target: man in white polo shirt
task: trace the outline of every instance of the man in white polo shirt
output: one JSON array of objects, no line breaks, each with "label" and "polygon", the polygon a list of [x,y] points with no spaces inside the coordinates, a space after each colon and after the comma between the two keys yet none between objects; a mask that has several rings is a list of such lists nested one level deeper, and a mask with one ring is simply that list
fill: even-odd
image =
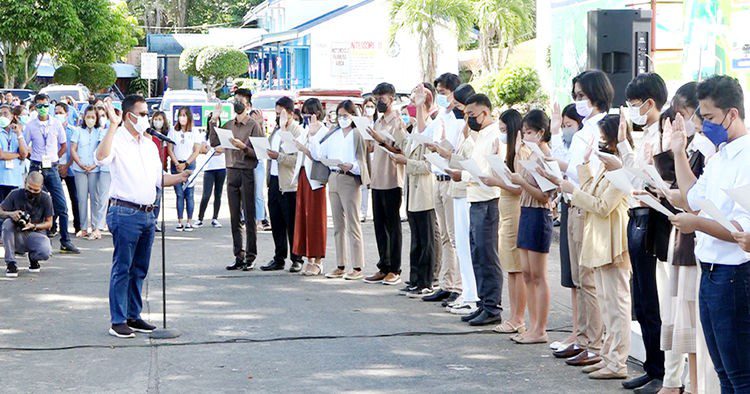
[{"label": "man in white polo shirt", "polygon": [[[700,214],[682,213],[672,219],[673,224],[683,233],[695,232],[697,241],[695,255],[701,266],[701,274],[699,294],[699,313],[708,350],[721,383],[723,393],[750,393],[750,261],[750,256],[739,247],[731,233],[737,231],[750,231],[750,213],[730,198],[724,190],[750,185],[750,137],[744,124],[744,109],[742,88],[736,79],[726,76],[714,76],[700,83],[697,89],[701,115],[704,120],[702,133],[720,149],[708,162],[701,177],[696,179],[691,171],[685,148],[686,142],[683,119],[679,114],[675,124],[671,147],[674,154],[677,180],[685,208]],[[719,212],[731,221],[736,230],[731,232],[707,214],[705,200],[716,206]]]},{"label": "man in white polo shirt", "polygon": [[[142,320],[140,314],[142,307],[141,288],[148,271],[155,230],[153,211],[158,189],[161,185],[162,166],[157,147],[145,133],[149,126],[147,103],[141,95],[129,95],[122,102],[122,120],[115,112],[110,102],[106,103],[110,125],[108,132],[99,145],[96,156],[96,165],[110,165],[111,179],[110,198],[107,216],[107,225],[113,237],[114,248],[109,291],[111,322],[110,335],[122,338],[134,338],[134,331],[149,333],[156,328]],[[177,174],[164,176],[164,186],[171,186],[188,180],[190,170]]]}]

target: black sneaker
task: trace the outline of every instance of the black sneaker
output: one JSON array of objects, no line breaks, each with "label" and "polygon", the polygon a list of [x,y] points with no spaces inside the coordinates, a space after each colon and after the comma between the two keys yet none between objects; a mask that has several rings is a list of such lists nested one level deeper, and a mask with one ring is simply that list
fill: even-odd
[{"label": "black sneaker", "polygon": [[30,260],[29,271],[31,273],[38,273],[42,270],[41,269],[39,262],[34,260]]},{"label": "black sneaker", "polygon": [[235,261],[234,264],[227,266],[226,265],[226,270],[234,271],[235,270],[243,270],[245,267],[245,263],[243,262]]},{"label": "black sneaker", "polygon": [[148,323],[141,319],[128,319],[126,324],[132,331],[144,333],[151,333],[157,327]]},{"label": "black sneaker", "polygon": [[47,234],[49,238],[53,238],[59,235],[57,229],[51,229],[47,231]]},{"label": "black sneaker", "polygon": [[15,263],[9,262],[11,263],[7,263],[6,273],[6,277],[8,277],[13,278],[18,277],[18,272],[17,267]]},{"label": "black sneaker", "polygon": [[439,291],[435,292],[431,295],[423,297],[423,301],[430,302],[439,302],[448,298],[451,294],[450,292],[440,289]]},{"label": "black sneaker", "polygon": [[118,338],[135,338],[135,335],[132,329],[125,323],[119,324],[113,324],[109,330],[109,334]]},{"label": "black sneaker", "polygon": [[468,322],[479,316],[482,313],[483,309],[479,308],[475,311],[475,312],[469,315],[462,316],[461,319],[462,322]]},{"label": "black sneaker", "polygon": [[442,302],[442,306],[445,307],[446,307],[450,304],[456,301],[460,295],[460,294],[455,292],[451,292],[449,297]]},{"label": "black sneaker", "polygon": [[74,245],[70,242],[66,242],[61,242],[60,252],[66,254],[80,254],[80,250]]},{"label": "black sneaker", "polygon": [[404,296],[408,295],[407,294],[412,292],[416,290],[418,286],[414,286],[408,285],[398,291],[398,294]]},{"label": "black sneaker", "polygon": [[255,269],[255,261],[251,261],[249,262],[245,262],[245,263],[242,269],[244,271],[251,271]]}]

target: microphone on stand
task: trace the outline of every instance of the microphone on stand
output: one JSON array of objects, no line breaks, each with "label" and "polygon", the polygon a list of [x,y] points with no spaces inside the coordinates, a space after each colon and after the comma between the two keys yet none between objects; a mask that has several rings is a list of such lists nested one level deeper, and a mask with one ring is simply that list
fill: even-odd
[{"label": "microphone on stand", "polygon": [[159,132],[158,132],[151,128],[146,129],[146,133],[150,135],[155,137],[161,141],[176,145],[176,142],[175,142],[171,139],[165,135]]}]

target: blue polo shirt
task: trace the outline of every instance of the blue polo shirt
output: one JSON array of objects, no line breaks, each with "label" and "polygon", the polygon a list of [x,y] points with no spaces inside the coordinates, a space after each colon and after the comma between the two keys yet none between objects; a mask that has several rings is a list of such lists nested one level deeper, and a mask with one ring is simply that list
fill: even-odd
[{"label": "blue polo shirt", "polygon": [[[20,159],[14,159],[12,160],[0,160],[0,185],[6,186],[21,187],[23,186],[23,176],[24,168]],[[4,129],[0,129],[0,148],[3,152],[18,153],[19,151],[19,143],[18,138],[15,132]],[[7,168],[7,162],[13,162],[13,168]]]},{"label": "blue polo shirt", "polygon": [[[95,165],[95,153],[101,139],[100,133],[100,129],[96,128],[90,129],[76,128],[71,136],[71,150],[72,148],[72,144],[77,144],[77,153],[81,163],[86,166]],[[73,162],[71,168],[74,172],[84,172],[82,168],[77,163]],[[98,166],[93,172],[99,172],[100,168]]]}]

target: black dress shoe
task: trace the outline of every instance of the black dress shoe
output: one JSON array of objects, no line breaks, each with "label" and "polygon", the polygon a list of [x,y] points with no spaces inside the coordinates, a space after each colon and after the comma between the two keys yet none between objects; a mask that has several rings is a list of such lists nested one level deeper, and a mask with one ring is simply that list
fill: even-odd
[{"label": "black dress shoe", "polygon": [[640,387],[644,386],[653,380],[648,374],[644,374],[642,375],[622,382],[622,386],[624,389],[633,390]]},{"label": "black dress shoe", "polygon": [[485,311],[483,311],[480,315],[473,319],[469,321],[469,325],[474,326],[480,326],[492,324],[498,324],[502,322],[501,314],[492,315]]},{"label": "black dress shoe", "polygon": [[461,317],[461,321],[464,322],[468,322],[479,316],[483,311],[484,310],[480,308],[471,314],[464,316]]},{"label": "black dress shoe", "polygon": [[302,269],[303,263],[299,261],[293,261],[289,270],[290,273],[297,273],[301,271]]},{"label": "black dress shoe", "polygon": [[663,385],[663,381],[659,379],[654,379],[650,381],[650,382],[643,386],[634,390],[634,394],[656,394],[662,389]]},{"label": "black dress shoe", "polygon": [[279,262],[275,260],[271,260],[265,265],[259,268],[263,271],[272,271],[283,270],[285,265],[284,261]]},{"label": "black dress shoe", "polygon": [[443,300],[447,298],[451,295],[451,293],[447,291],[441,289],[433,294],[432,295],[423,297],[422,300],[428,302],[438,302]]},{"label": "black dress shoe", "polygon": [[226,265],[226,270],[234,271],[235,270],[241,270],[245,268],[245,263],[243,262],[235,261],[234,264],[227,266]]}]

